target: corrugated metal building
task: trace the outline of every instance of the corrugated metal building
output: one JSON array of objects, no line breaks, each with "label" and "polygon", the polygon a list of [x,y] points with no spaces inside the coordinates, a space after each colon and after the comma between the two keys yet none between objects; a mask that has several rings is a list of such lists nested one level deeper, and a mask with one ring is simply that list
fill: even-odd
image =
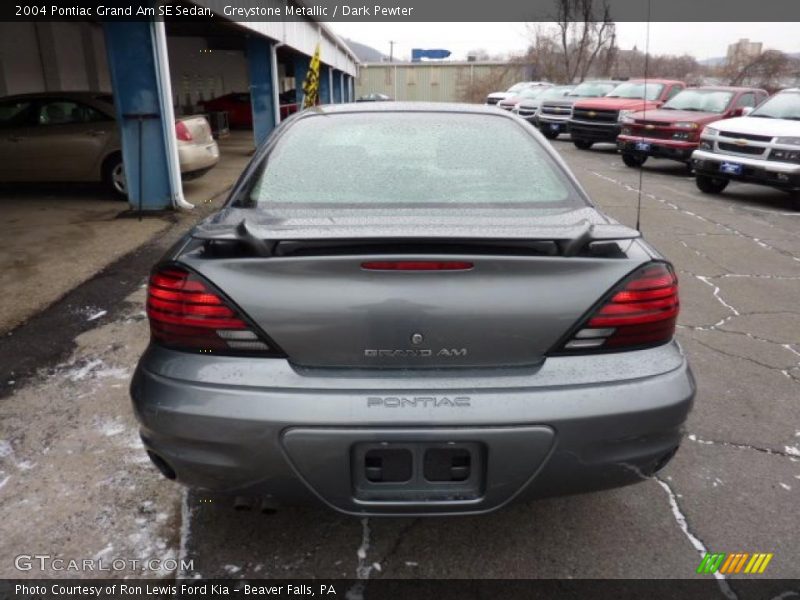
[{"label": "corrugated metal building", "polygon": [[482,102],[486,95],[491,92],[506,89],[516,82],[530,78],[531,67],[525,64],[502,62],[444,62],[388,63],[362,63],[356,82],[356,97],[372,93],[382,93],[400,101],[467,102]]}]

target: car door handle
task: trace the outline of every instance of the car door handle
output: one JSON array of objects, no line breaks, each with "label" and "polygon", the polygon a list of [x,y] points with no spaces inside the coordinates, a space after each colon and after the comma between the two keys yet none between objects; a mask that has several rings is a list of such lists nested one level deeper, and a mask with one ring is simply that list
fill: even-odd
[{"label": "car door handle", "polygon": [[103,130],[90,130],[86,133],[90,136],[95,137],[104,136],[107,132]]}]

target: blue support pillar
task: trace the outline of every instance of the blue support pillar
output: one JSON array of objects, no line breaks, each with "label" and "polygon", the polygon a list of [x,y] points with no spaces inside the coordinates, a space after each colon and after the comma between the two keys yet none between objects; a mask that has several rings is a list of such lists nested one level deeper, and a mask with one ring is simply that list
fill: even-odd
[{"label": "blue support pillar", "polygon": [[133,209],[141,208],[147,211],[163,210],[172,207],[173,190],[170,179],[168,151],[166,143],[167,135],[174,135],[174,123],[166,121],[161,108],[159,92],[160,83],[169,89],[169,82],[159,82],[159,74],[154,53],[154,38],[153,23],[149,21],[104,21],[103,25],[117,119],[121,133],[122,151],[129,201]]},{"label": "blue support pillar", "polygon": [[343,94],[342,85],[343,73],[337,70],[333,70],[333,103],[343,103]]},{"label": "blue support pillar", "polygon": [[329,66],[322,64],[320,66],[320,73],[319,92],[320,104],[329,104],[332,102],[331,77],[330,72],[331,70]]},{"label": "blue support pillar", "polygon": [[298,105],[298,109],[302,111],[304,95],[303,85],[310,63],[310,57],[299,54],[294,55],[294,68],[296,88],[296,98]]},{"label": "blue support pillar", "polygon": [[247,55],[250,84],[251,110],[252,110],[254,139],[257,147],[264,142],[276,125],[275,110],[277,95],[274,91],[271,52],[271,42],[265,38],[251,34],[247,41]]}]

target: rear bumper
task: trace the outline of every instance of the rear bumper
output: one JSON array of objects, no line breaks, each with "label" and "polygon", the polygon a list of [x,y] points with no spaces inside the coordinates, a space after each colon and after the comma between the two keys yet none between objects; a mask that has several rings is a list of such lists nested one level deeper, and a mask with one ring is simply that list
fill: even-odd
[{"label": "rear bumper", "polygon": [[[617,138],[617,145],[619,150],[625,152],[634,152],[658,158],[665,158],[683,161],[687,161],[691,158],[692,152],[697,148],[698,142],[676,141],[630,135],[619,135]],[[644,152],[636,149],[636,144],[640,142],[646,143],[650,145],[650,151]]]},{"label": "rear bumper", "polygon": [[582,140],[590,141],[596,143],[614,143],[621,130],[621,125],[618,123],[596,123],[571,119],[569,122],[569,130],[572,138]]},{"label": "rear bumper", "polygon": [[[729,155],[725,155],[702,150],[695,150],[692,155],[692,165],[696,173],[714,177],[759,184],[792,191],[800,190],[800,165],[789,163]],[[720,172],[721,163],[734,163],[742,166],[742,172],[738,175]]]},{"label": "rear bumper", "polygon": [[[190,486],[228,492],[263,494],[285,504],[323,503],[346,514],[375,515],[485,513],[514,500],[588,491],[635,483],[667,462],[681,441],[681,428],[692,405],[695,389],[693,377],[676,343],[658,348],[625,354],[638,356],[556,357],[530,372],[507,371],[494,377],[462,378],[433,374],[400,383],[370,378],[337,378],[297,373],[283,360],[233,359],[188,355],[151,347],[140,361],[130,389],[145,446],[173,469],[179,481]],[[476,493],[444,495],[449,483],[412,495],[376,498],[357,491],[360,469],[355,450],[363,444],[404,445],[464,445],[482,448]],[[604,371],[616,362],[621,369],[635,357],[624,380],[587,383],[580,361]],[[234,367],[243,360],[260,363],[262,373],[250,379],[250,367]],[[658,363],[661,373],[642,376],[642,370]],[[257,384],[259,377],[274,381],[270,386]],[[226,374],[239,373],[234,384]]]},{"label": "rear bumper", "polygon": [[205,144],[196,144],[192,143],[178,144],[178,153],[181,173],[188,173],[207,170],[216,165],[219,160],[219,150],[216,141]]}]

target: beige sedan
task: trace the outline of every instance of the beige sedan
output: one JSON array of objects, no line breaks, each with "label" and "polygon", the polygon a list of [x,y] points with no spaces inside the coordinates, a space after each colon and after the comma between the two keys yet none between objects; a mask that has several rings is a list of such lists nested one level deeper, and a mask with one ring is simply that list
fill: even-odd
[{"label": "beige sedan", "polygon": [[[125,197],[127,189],[122,159],[120,133],[116,123],[112,96],[108,94],[88,92],[51,92],[0,98],[0,183],[21,182],[104,182],[117,194]],[[200,115],[177,118],[175,125],[180,167],[184,180],[199,177],[216,165],[219,159],[219,150],[206,118]]]}]

